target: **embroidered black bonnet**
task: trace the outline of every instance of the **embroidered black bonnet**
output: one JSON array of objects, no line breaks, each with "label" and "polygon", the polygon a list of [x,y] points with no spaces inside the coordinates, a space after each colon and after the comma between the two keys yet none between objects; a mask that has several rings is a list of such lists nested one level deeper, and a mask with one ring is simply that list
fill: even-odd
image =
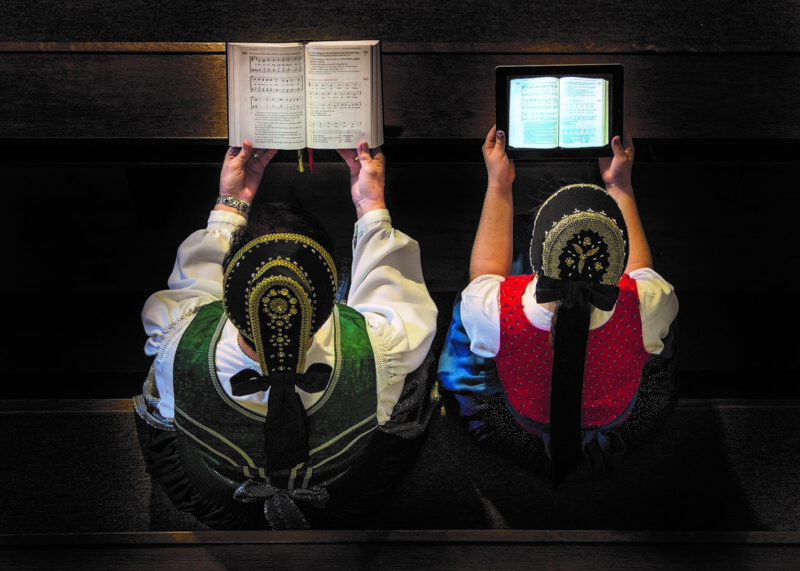
[{"label": "embroidered black bonnet", "polygon": [[530,246],[530,259],[533,270],[537,275],[554,279],[589,282],[616,285],[623,274],[627,263],[628,253],[627,231],[621,211],[613,198],[601,187],[589,184],[573,184],[561,188],[542,204],[535,219]]},{"label": "embroidered black bonnet", "polygon": [[242,335],[255,347],[263,374],[304,373],[305,359],[309,339],[329,316],[334,305],[337,283],[336,268],[331,256],[321,245],[307,237],[299,234],[280,233],[262,236],[248,243],[233,256],[226,269],[223,282],[223,300],[227,315]]}]

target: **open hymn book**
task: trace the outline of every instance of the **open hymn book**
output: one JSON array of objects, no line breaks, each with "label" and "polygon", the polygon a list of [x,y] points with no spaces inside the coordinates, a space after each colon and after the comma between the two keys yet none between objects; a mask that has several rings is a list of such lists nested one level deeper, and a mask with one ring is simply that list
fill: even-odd
[{"label": "open hymn book", "polygon": [[372,149],[383,144],[383,113],[380,42],[376,40],[359,41],[334,41],[298,43],[227,43],[229,146],[240,146],[243,139],[251,140],[256,148],[291,150],[307,148],[323,149],[356,148],[359,142],[366,140]]},{"label": "open hymn book", "polygon": [[511,79],[510,86],[509,114],[511,124],[519,127],[511,130],[509,142],[512,146],[534,148],[556,148],[601,147],[609,143],[609,82],[603,78],[581,77],[530,77]]}]

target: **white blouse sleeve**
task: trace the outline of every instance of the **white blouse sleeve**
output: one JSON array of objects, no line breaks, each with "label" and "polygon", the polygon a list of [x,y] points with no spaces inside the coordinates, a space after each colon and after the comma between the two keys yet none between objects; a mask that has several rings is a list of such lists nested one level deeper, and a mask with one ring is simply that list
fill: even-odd
[{"label": "white blouse sleeve", "polygon": [[500,285],[504,280],[503,276],[486,274],[473,279],[462,292],[460,309],[463,326],[470,340],[470,348],[473,353],[483,358],[494,358],[498,352],[500,343],[499,316],[499,291]]},{"label": "white blouse sleeve", "polygon": [[228,211],[212,210],[208,222],[207,228],[192,233],[179,247],[173,269],[168,279],[168,289],[154,293],[146,300],[142,313],[142,322],[148,338],[145,345],[145,354],[154,356],[158,351],[164,337],[177,328],[185,318],[191,315],[201,306],[222,298],[222,261],[229,248],[231,235],[237,228],[245,224],[246,220],[238,214]]},{"label": "white blouse sleeve", "polygon": [[640,301],[640,309],[643,327],[643,337],[646,350],[652,354],[661,354],[664,348],[663,340],[668,336],[670,326],[676,317],[678,312],[679,306],[674,287],[669,283],[654,270],[650,268],[643,268],[632,272],[630,276],[636,280]]},{"label": "white blouse sleeve", "polygon": [[432,343],[436,328],[437,310],[423,279],[419,246],[416,241],[392,227],[389,211],[382,209],[368,212],[357,221],[353,241],[353,259],[351,269],[351,283],[347,303],[365,317],[375,352],[378,375],[379,417],[388,416],[402,389],[405,377],[422,363]]}]

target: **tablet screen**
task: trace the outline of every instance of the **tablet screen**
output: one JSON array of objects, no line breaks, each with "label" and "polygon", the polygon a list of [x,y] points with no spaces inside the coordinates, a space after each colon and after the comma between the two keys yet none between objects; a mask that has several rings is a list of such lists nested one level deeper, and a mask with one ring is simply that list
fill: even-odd
[{"label": "tablet screen", "polygon": [[610,143],[614,135],[622,133],[623,66],[617,64],[588,65],[502,66],[496,67],[497,126],[507,133],[507,151],[510,157],[518,159],[563,158],[586,158],[612,155]]}]

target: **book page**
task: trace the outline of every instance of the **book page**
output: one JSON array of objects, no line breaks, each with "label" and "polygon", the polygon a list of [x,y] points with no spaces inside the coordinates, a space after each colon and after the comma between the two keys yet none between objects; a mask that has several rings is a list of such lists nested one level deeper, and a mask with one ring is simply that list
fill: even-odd
[{"label": "book page", "polygon": [[306,146],[305,137],[304,54],[303,44],[228,44],[229,86],[229,145],[240,146],[243,139],[250,139],[256,148],[285,149],[300,149]]},{"label": "book page", "polygon": [[306,47],[307,147],[323,149],[355,148],[360,141],[367,140],[372,148],[382,144],[382,134],[372,133],[372,119],[375,112],[373,98],[373,47],[377,42],[355,42],[310,42]]},{"label": "book page", "polygon": [[608,142],[608,81],[601,78],[571,77],[563,77],[561,81],[560,132],[560,146],[567,148],[590,147],[605,146]]},{"label": "book page", "polygon": [[509,89],[509,143],[512,147],[523,148],[537,148],[544,149],[558,147],[559,88],[558,79],[554,77],[532,77],[528,78],[511,79]]}]

